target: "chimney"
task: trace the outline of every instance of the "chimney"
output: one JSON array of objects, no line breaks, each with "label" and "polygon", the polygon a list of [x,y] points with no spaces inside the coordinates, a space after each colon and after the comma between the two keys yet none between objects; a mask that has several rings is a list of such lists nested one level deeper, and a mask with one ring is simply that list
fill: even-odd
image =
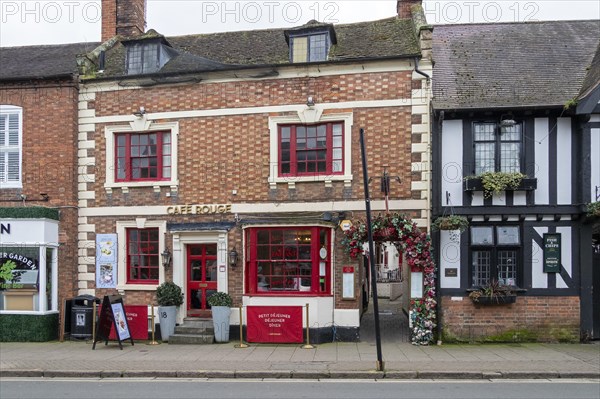
[{"label": "chimney", "polygon": [[102,0],[101,4],[102,8],[102,22],[101,41],[103,42],[117,35],[121,35],[127,37],[138,35],[145,32],[146,22],[146,0]]},{"label": "chimney", "polygon": [[412,19],[412,15],[411,10],[412,6],[417,5],[422,6],[422,0],[398,0],[397,3],[397,13],[399,18],[402,19]]}]

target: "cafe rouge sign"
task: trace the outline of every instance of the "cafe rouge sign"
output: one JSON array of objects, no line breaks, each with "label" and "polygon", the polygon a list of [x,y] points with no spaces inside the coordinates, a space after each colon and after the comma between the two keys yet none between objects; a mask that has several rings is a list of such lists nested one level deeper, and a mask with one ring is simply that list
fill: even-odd
[{"label": "cafe rouge sign", "polygon": [[176,205],[167,207],[166,212],[169,215],[191,215],[195,214],[199,215],[206,214],[221,214],[230,213],[232,205],[230,204],[214,204],[204,205],[200,204],[196,205],[191,205],[188,204],[184,205]]}]

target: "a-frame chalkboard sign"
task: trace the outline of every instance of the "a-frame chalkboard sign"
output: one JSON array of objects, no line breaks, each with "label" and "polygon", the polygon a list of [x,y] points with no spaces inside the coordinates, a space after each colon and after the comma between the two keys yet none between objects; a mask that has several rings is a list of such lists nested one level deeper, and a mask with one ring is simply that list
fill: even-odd
[{"label": "a-frame chalkboard sign", "polygon": [[118,343],[121,350],[123,349],[121,341],[130,340],[133,347],[134,343],[130,333],[122,298],[120,295],[114,295],[112,296],[104,296],[94,341],[92,349],[95,349],[96,342],[104,340],[106,345],[108,344],[109,336],[111,330],[111,326],[114,326],[116,333]]}]

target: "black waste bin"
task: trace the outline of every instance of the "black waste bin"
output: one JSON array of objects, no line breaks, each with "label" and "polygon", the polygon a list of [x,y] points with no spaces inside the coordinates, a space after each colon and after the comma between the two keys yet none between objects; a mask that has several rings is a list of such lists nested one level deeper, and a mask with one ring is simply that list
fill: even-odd
[{"label": "black waste bin", "polygon": [[93,322],[93,302],[100,303],[100,299],[90,295],[82,295],[72,299],[71,314],[71,338],[84,339],[88,339],[92,338]]}]

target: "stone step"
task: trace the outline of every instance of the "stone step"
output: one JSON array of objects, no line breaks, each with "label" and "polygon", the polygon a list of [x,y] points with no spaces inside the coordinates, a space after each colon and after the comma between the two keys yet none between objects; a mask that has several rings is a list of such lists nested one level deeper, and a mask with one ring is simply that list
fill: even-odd
[{"label": "stone step", "polygon": [[214,340],[214,336],[211,334],[175,334],[170,336],[168,341],[169,345],[174,344],[202,345],[203,344],[212,344]]},{"label": "stone step", "polygon": [[213,335],[214,333],[214,328],[211,322],[210,326],[206,325],[200,325],[200,326],[185,324],[175,327],[175,334],[195,335],[193,334],[202,335],[202,334]]},{"label": "stone step", "polygon": [[213,323],[212,319],[200,318],[184,318],[183,326],[186,326],[200,328],[213,328]]}]

